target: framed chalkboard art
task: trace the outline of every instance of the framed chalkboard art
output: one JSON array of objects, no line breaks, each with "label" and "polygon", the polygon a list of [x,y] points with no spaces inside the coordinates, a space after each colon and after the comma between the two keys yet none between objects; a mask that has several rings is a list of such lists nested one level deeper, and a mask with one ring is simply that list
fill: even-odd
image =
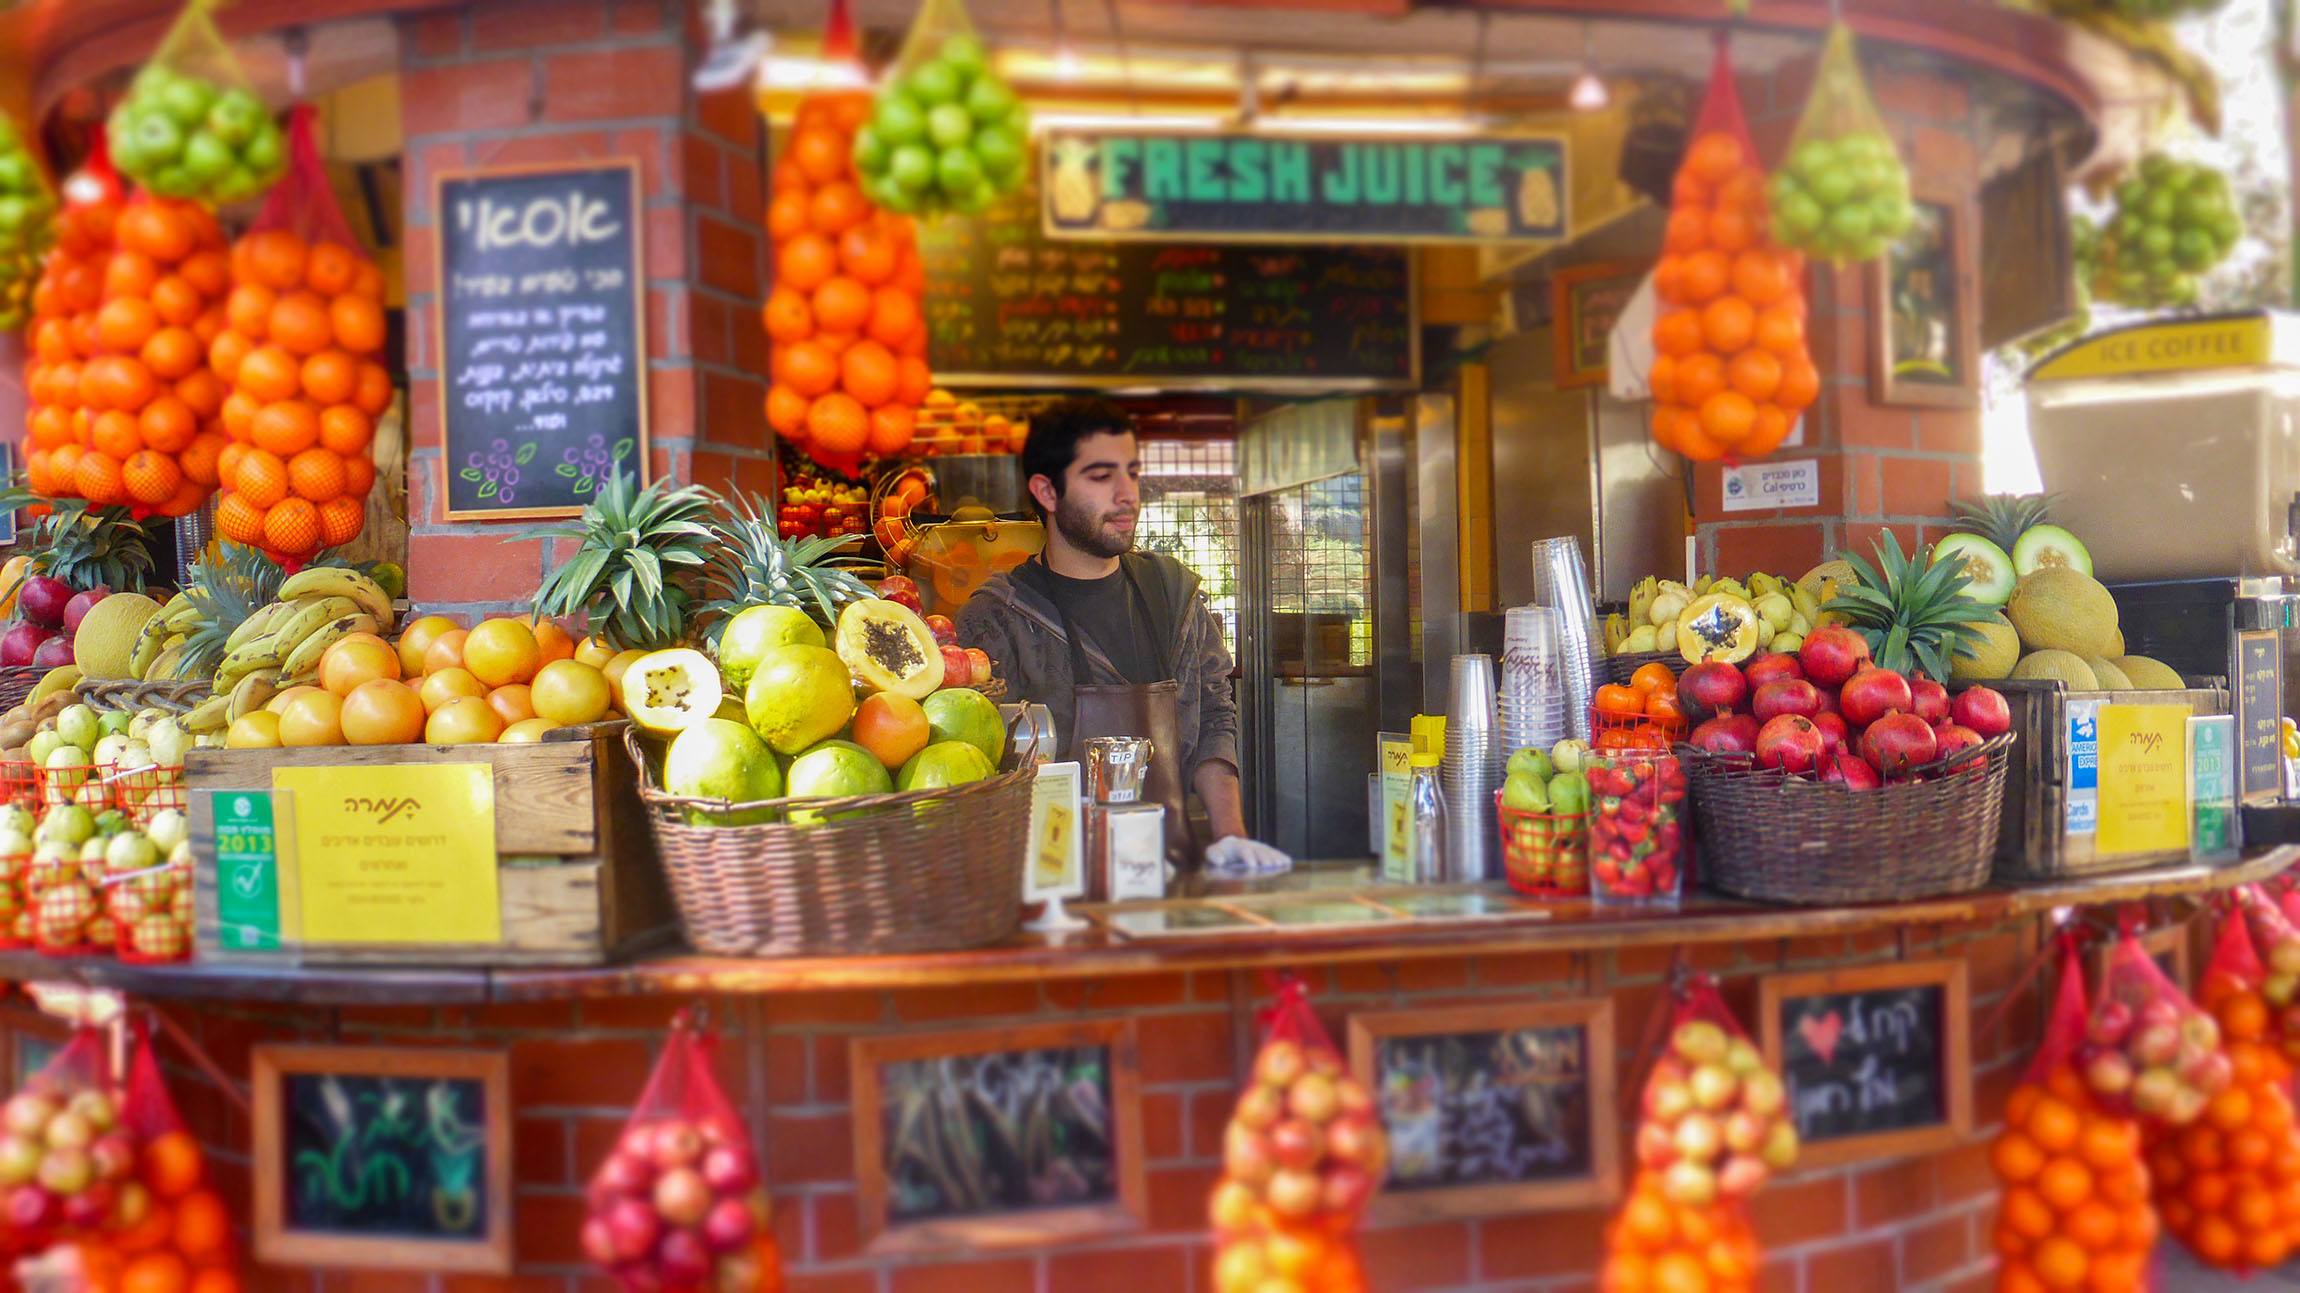
[{"label": "framed chalkboard art", "polygon": [[1972,1130],[1973,1108],[1967,966],[1963,961],[1945,960],[1767,977],[1761,981],[1759,1010],[1765,1059],[1783,1076],[1801,1143],[1798,1168],[1834,1166],[1854,1161],[1930,1153],[1960,1143]]},{"label": "framed chalkboard art", "polygon": [[443,427],[442,490],[449,520],[576,516],[612,474],[633,474],[645,485],[648,469],[646,312],[641,258],[643,202],[635,159],[441,172],[436,178],[432,213],[437,254],[434,330]]},{"label": "framed chalkboard art", "polygon": [[1374,1094],[1389,1143],[1389,1165],[1372,1210],[1383,1221],[1412,1221],[1607,1204],[1619,1198],[1621,1183],[1613,1005],[1610,998],[1357,1013],[1348,1022],[1352,1071]]},{"label": "framed chalkboard art", "polygon": [[252,1052],[254,1237],[256,1257],[261,1263],[510,1274],[514,1263],[508,1053],[372,1047],[261,1045]]},{"label": "framed chalkboard art", "polygon": [[1913,201],[1914,218],[1908,231],[1869,267],[1870,399],[1875,404],[1962,408],[1977,407],[1979,400],[1977,344],[1979,296],[1969,200],[1961,196],[1919,193]]},{"label": "framed chalkboard art", "polygon": [[849,1043],[860,1232],[872,1252],[916,1252],[1031,1246],[1142,1228],[1148,1213],[1137,1037],[1130,1020],[1100,1020],[956,1032],[857,1038]]}]

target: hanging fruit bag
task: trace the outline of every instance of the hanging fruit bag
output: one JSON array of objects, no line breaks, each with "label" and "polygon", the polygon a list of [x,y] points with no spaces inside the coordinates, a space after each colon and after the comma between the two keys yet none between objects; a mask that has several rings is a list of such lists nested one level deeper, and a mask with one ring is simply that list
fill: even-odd
[{"label": "hanging fruit bag", "polygon": [[1914,215],[1907,172],[1864,82],[1851,28],[1839,21],[1829,31],[1808,100],[1791,139],[1787,158],[1768,183],[1767,192],[1774,236],[1782,245],[1842,264],[1876,259],[1909,228]]},{"label": "hanging fruit bag", "polygon": [[363,530],[368,494],[376,476],[372,448],[377,422],[393,401],[394,387],[380,360],[386,338],[382,275],[365,256],[340,209],[315,143],[313,109],[299,104],[290,115],[288,172],[231,252],[232,287],[223,330],[210,346],[210,366],[232,388],[221,413],[225,439],[206,466],[224,490],[216,511],[217,528],[228,540],[261,548],[292,570],[324,548],[346,544]]},{"label": "hanging fruit bag", "polygon": [[20,1256],[38,1253],[57,1240],[98,1234],[115,1223],[138,1166],[134,1137],[122,1122],[122,1103],[106,1031],[93,1027],[76,1030],[69,1042],[0,1109],[0,1210],[8,1222],[0,1231],[0,1252]]},{"label": "hanging fruit bag", "polygon": [[2026,1293],[2039,1287],[2140,1289],[2157,1230],[2138,1122],[2128,1114],[2112,1112],[2101,1106],[2079,1072],[2088,1021],[2084,963],[2073,932],[2060,937],[2059,984],[2044,1037],[2021,1082],[2007,1100],[2005,1126],[1991,1146],[1991,1164],[2002,1190],[1994,1232],[1994,1248],[2001,1256],[1996,1282],[1997,1293]]},{"label": "hanging fruit bag", "polygon": [[1224,1134],[1224,1171],[1209,1201],[1217,1242],[1214,1280],[1217,1291],[1281,1289],[1297,1293],[1365,1293],[1367,1282],[1354,1240],[1355,1229],[1386,1172],[1388,1144],[1371,1094],[1353,1077],[1312,1009],[1300,980],[1289,976],[1280,984],[1276,1002],[1261,1016],[1264,1041]]},{"label": "hanging fruit bag", "polygon": [[2221,1048],[2220,1028],[2211,1015],[2197,1007],[2168,979],[2138,939],[2122,938],[2113,947],[2089,1024],[2083,1062],[2087,1084],[2104,1107],[2175,1127],[2192,1123],[2232,1076]]},{"label": "hanging fruit bag", "polygon": [[286,165],[286,149],[278,126],[210,15],[222,0],[189,0],[106,123],[106,135],[115,165],[131,180],[158,195],[224,205],[260,195],[278,179]]},{"label": "hanging fruit bag", "polygon": [[57,199],[45,173],[11,118],[0,112],[0,330],[15,330],[30,318],[32,292],[39,274],[40,258],[54,240]]},{"label": "hanging fruit bag", "polygon": [[780,1293],[784,1282],[766,1194],[748,1130],[712,1074],[716,1038],[700,1032],[684,1010],[673,1021],[665,1047],[617,1145],[591,1177],[587,1193],[588,1212],[579,1237],[585,1254],[626,1290],[689,1290],[707,1287],[722,1293]]},{"label": "hanging fruit bag", "polygon": [[121,1288],[156,1288],[187,1271],[195,1288],[223,1290],[236,1288],[235,1224],[222,1197],[209,1180],[203,1149],[187,1129],[168,1090],[149,1033],[140,1020],[134,1025],[134,1050],[130,1058],[121,1121],[138,1146],[136,1177],[119,1188],[115,1219],[105,1238],[122,1264]]},{"label": "hanging fruit bag", "polygon": [[1720,33],[1705,99],[1672,187],[1672,208],[1654,281],[1658,305],[1652,333],[1655,355],[1649,374],[1653,437],[1661,446],[1695,461],[1761,457],[1781,445],[1819,391],[1819,378],[1806,347],[1802,255],[1777,247],[1768,234],[1765,182],[1741,107],[1724,38]]},{"label": "hanging fruit bag", "polygon": [[869,122],[856,132],[852,155],[866,194],[878,205],[900,213],[976,212],[1023,182],[1029,125],[1019,99],[996,69],[961,0],[925,0],[879,92]]}]

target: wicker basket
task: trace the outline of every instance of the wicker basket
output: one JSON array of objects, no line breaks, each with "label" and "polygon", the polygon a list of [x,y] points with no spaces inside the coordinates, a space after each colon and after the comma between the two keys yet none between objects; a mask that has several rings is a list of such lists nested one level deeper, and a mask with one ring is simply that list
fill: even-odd
[{"label": "wicker basket", "polygon": [[0,708],[12,708],[26,700],[42,678],[51,670],[47,667],[27,665],[17,666],[0,666]]},{"label": "wicker basket", "polygon": [[133,712],[147,708],[155,708],[173,715],[182,715],[213,694],[212,682],[204,680],[152,680],[119,679],[87,682],[79,689],[89,702],[111,709]]},{"label": "wicker basket", "polygon": [[1718,892],[1760,901],[1807,906],[1905,900],[1973,891],[1988,883],[1999,828],[2012,736],[2001,736],[1931,767],[1936,774],[1977,764],[1979,770],[1891,784],[1861,793],[1757,768],[1749,755],[1707,753],[1682,745],[1676,751],[1686,768],[1701,841],[1700,878]]},{"label": "wicker basket", "polygon": [[964,949],[999,942],[1019,929],[1022,879],[1035,768],[1025,768],[954,788],[832,799],[762,801],[758,807],[803,807],[835,818],[843,809],[868,808],[862,816],[797,825],[779,822],[739,826],[696,826],[686,820],[690,809],[727,810],[727,802],[674,797],[657,786],[652,761],[632,729],[624,735],[641,778],[639,790],[689,943],[701,952],[733,956],[900,954]]},{"label": "wicker basket", "polygon": [[1603,657],[1600,670],[1605,676],[1604,681],[1620,685],[1628,685],[1636,671],[1643,666],[1652,663],[1666,664],[1673,673],[1682,673],[1688,666],[1682,655],[1676,651],[1614,654]]}]

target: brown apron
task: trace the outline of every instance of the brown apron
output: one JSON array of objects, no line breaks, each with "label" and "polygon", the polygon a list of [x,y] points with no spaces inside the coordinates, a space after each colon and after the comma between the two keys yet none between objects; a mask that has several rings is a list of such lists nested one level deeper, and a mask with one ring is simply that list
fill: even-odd
[{"label": "brown apron", "polygon": [[1179,683],[1173,676],[1171,639],[1174,621],[1169,608],[1145,595],[1135,573],[1135,563],[1120,558],[1131,596],[1147,609],[1162,680],[1146,684],[1077,684],[1075,680],[1090,676],[1083,641],[1062,598],[1051,596],[1068,643],[1074,688],[1074,712],[1067,757],[1084,762],[1087,740],[1098,737],[1146,737],[1153,743],[1143,798],[1165,806],[1164,836],[1166,856],[1178,869],[1195,870],[1196,852],[1192,849],[1178,728]]}]

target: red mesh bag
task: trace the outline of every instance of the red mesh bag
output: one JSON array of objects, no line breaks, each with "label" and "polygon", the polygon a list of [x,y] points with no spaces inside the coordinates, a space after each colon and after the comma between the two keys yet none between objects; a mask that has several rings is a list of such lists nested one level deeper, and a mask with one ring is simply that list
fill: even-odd
[{"label": "red mesh bag", "polygon": [[360,248],[337,203],[313,136],[313,109],[299,104],[290,119],[288,175],[269,196],[255,224],[230,249],[231,296],[208,358],[214,373],[231,387],[220,419],[227,439],[203,465],[222,488],[215,524],[226,539],[263,549],[293,571],[322,550],[347,543],[365,528],[366,501],[375,478],[372,448],[376,422],[393,402],[394,386],[380,359],[386,339],[382,276]]},{"label": "red mesh bag", "polygon": [[40,1252],[58,1240],[96,1234],[110,1225],[122,1189],[131,1183],[137,1164],[135,1141],[121,1119],[122,1100],[105,1030],[83,1027],[0,1111],[0,1219],[0,1253],[18,1257]]},{"label": "red mesh bag", "polygon": [[2224,1050],[2218,1059],[2230,1078],[2193,1124],[2177,1132],[2150,1126],[2145,1129],[2156,1205],[2165,1227],[2207,1265],[2242,1271],[2281,1265],[2300,1241],[2300,1135],[2290,1094],[2292,1068],[2272,1036],[2273,1013],[2260,989],[2266,973],[2245,914],[2252,895],[2234,900],[2224,914],[2198,998],[2218,1023]]},{"label": "red mesh bag", "polygon": [[2083,1053],[2084,1077],[2098,1100],[2112,1112],[2132,1112],[2148,1120],[2178,1127],[2193,1122],[2230,1079],[2226,1059],[2221,1055],[2219,1027],[2210,1014],[2198,1008],[2165,975],[2138,940],[2119,939],[2111,951],[2100,992],[2094,1002]]},{"label": "red mesh bag", "polygon": [[2109,1112],[2093,1097],[2078,1069],[2086,1043],[2088,1009],[2083,960],[2072,931],[2060,937],[2060,981],[2043,1039],[2020,1084],[2008,1099],[2004,1127],[1991,1147],[1991,1163],[2003,1191],[1993,1235],[2000,1262],[1996,1283],[1997,1293],[2028,1293],[2045,1287],[2141,1289],[2157,1230],[2138,1121],[2128,1114]]},{"label": "red mesh bag", "polygon": [[1746,1213],[1747,1200],[1773,1173],[1793,1167],[1799,1149],[1786,1083],[1771,1069],[1723,1000],[1712,977],[1695,974],[1679,991],[1667,1044],[1644,1085],[1636,1146],[1638,1173],[1629,1197],[1608,1227],[1602,1287],[1625,1289],[1707,1288],[1723,1293],[1752,1289],[1762,1257]]},{"label": "red mesh bag", "polygon": [[186,1127],[168,1089],[148,1034],[140,1021],[134,1026],[135,1048],[130,1059],[122,1108],[122,1123],[138,1144],[136,1180],[124,1187],[104,1244],[121,1265],[124,1287],[149,1287],[138,1274],[148,1270],[156,1283],[169,1271],[188,1271],[195,1280],[207,1275],[212,1286],[236,1272],[235,1224],[225,1203],[208,1178],[203,1149]]},{"label": "red mesh bag", "polygon": [[1249,1084],[1238,1101],[1224,1134],[1224,1169],[1209,1202],[1217,1238],[1216,1293],[1244,1290],[1299,1293],[1365,1293],[1368,1287],[1352,1235],[1386,1172],[1388,1145],[1372,1096],[1347,1070],[1341,1056],[1311,1009],[1299,979],[1282,980],[1275,1003],[1261,1015],[1263,1036]]},{"label": "red mesh bag", "polygon": [[673,1021],[665,1047],[615,1149],[593,1174],[588,1189],[588,1215],[580,1235],[584,1252],[624,1289],[664,1293],[711,1288],[717,1293],[778,1293],[785,1286],[768,1203],[748,1129],[712,1074],[716,1037],[700,1031],[684,1011]]},{"label": "red mesh bag", "polygon": [[2300,1060],[2300,927],[2294,920],[2300,913],[2300,891],[2286,889],[2278,896],[2258,886],[2242,886],[2232,894],[2244,916],[2257,956],[2262,963],[2261,994],[2276,1014],[2272,1030],[2289,1059]]},{"label": "red mesh bag", "polygon": [[1663,254],[1653,276],[1658,305],[1652,336],[1656,354],[1647,378],[1654,402],[1651,435],[1661,446],[1694,461],[1755,458],[1780,446],[1818,393],[1819,379],[1804,340],[1803,256],[1778,246],[1769,233],[1766,181],[1742,110],[1723,33],[1719,33],[1707,92],[1674,180]]}]

